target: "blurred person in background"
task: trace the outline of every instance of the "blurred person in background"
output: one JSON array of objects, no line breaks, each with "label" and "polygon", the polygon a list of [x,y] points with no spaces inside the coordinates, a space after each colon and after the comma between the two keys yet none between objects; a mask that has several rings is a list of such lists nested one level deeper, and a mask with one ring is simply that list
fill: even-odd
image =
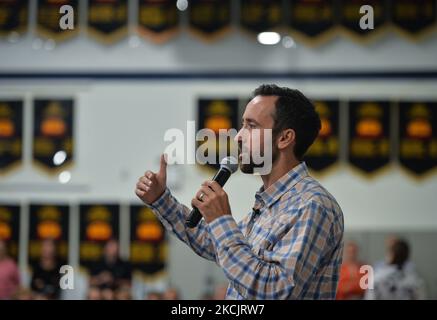
[{"label": "blurred person in background", "polygon": [[33,300],[32,290],[26,288],[20,287],[17,291],[15,295],[13,297],[14,300]]},{"label": "blurred person in background", "polygon": [[213,300],[224,300],[226,296],[227,291],[227,287],[229,287],[225,284],[219,284],[221,285],[217,285],[214,291],[214,293],[212,299]]},{"label": "blurred person in background", "polygon": [[[376,262],[374,266],[374,270],[376,271],[380,268],[385,268],[387,265],[387,261],[391,260],[390,259],[392,247],[396,242],[400,240],[400,236],[393,234],[389,234],[385,239],[385,247],[386,253],[385,258],[380,260]],[[416,270],[415,264],[409,259],[405,262],[404,268],[410,271],[415,272]]]},{"label": "blurred person in background", "polygon": [[151,291],[147,293],[145,297],[145,300],[162,300],[162,293],[157,291]]},{"label": "blurred person in background", "polygon": [[117,290],[116,289],[115,295],[115,299],[118,300],[132,300],[132,297],[130,288],[125,286],[126,287],[122,287]]},{"label": "blurred person in background", "polygon": [[89,300],[101,300],[102,298],[101,291],[99,287],[95,286],[91,286],[88,291],[87,298]]},{"label": "blurred person in background", "polygon": [[163,294],[162,297],[163,300],[178,300],[182,299],[180,297],[179,290],[175,287],[170,287],[166,289]]},{"label": "blurred person in background", "polygon": [[31,288],[35,299],[50,300],[59,299],[60,293],[60,288],[59,283],[60,277],[60,273],[59,273],[61,265],[57,256],[55,242],[51,239],[46,239],[41,244],[41,255],[39,261],[33,268],[31,283]]},{"label": "blurred person in background", "polygon": [[213,300],[213,295],[210,293],[206,292],[204,293],[200,296],[200,300]]},{"label": "blurred person in background", "polygon": [[383,266],[381,266],[374,271],[374,288],[366,291],[365,298],[369,300],[414,300],[425,299],[426,296],[423,281],[412,268],[408,267],[408,261],[410,253],[410,249],[408,244],[405,240],[397,239],[391,243],[389,254],[387,258],[387,263]]},{"label": "blurred person in background", "polygon": [[119,245],[117,240],[111,239],[105,244],[103,257],[101,261],[95,264],[93,268],[91,268],[91,274],[90,285],[99,287],[102,290],[106,289],[117,290],[123,287],[131,288],[131,279],[132,277],[130,264],[119,257]]},{"label": "blurred person in background", "polygon": [[14,260],[10,257],[8,255],[5,241],[0,238],[0,300],[12,299],[19,289],[20,281],[19,271],[17,265]]},{"label": "blurred person in background", "polygon": [[101,299],[104,300],[115,300],[115,290],[113,287],[109,286],[103,286],[105,287],[101,288]]},{"label": "blurred person in background", "polygon": [[361,266],[365,264],[359,260],[359,249],[358,245],[353,241],[351,241],[346,244],[344,252],[343,262],[340,271],[340,276],[336,299],[339,300],[355,300],[362,299],[364,296],[365,290],[360,287],[360,280],[363,275],[360,271]]}]

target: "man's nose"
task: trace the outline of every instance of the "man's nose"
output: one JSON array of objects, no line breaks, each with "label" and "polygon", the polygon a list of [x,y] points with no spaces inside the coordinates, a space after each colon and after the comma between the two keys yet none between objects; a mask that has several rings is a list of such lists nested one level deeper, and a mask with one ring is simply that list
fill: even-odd
[{"label": "man's nose", "polygon": [[242,136],[241,134],[243,129],[240,129],[237,134],[234,138],[234,142],[238,143],[238,142],[242,141]]}]

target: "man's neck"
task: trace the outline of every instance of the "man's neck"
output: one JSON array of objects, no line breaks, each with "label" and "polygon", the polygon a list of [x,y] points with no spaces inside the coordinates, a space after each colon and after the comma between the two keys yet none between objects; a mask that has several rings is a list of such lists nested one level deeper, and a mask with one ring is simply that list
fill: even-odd
[{"label": "man's neck", "polygon": [[283,176],[295,167],[300,164],[300,161],[299,161],[293,157],[294,158],[290,158],[288,157],[283,159],[279,158],[272,166],[272,169],[270,173],[271,174],[261,176],[262,180],[263,180],[264,190],[265,190],[273,184]]}]

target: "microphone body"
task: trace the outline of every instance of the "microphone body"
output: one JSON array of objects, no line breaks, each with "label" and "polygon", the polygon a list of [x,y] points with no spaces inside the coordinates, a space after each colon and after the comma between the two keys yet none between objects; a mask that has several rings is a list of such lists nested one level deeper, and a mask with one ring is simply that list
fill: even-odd
[{"label": "microphone body", "polygon": [[[223,166],[221,166],[219,170],[215,175],[212,180],[217,182],[222,188],[232,174],[232,173],[229,169]],[[186,221],[186,223],[187,227],[192,228],[196,227],[202,218],[202,216],[200,212],[197,208],[193,206],[193,208],[188,217]]]},{"label": "microphone body", "polygon": [[[213,178],[212,180],[218,183],[222,188],[226,182],[232,174],[238,170],[238,160],[234,157],[230,156],[222,159],[220,163],[220,168]],[[202,218],[201,212],[197,208],[193,206],[193,208],[185,222],[187,227],[192,228],[196,227]]]}]

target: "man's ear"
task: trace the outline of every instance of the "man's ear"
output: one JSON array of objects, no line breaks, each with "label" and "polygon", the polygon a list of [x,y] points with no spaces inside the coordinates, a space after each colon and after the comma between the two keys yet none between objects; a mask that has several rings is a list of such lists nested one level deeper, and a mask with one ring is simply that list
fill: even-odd
[{"label": "man's ear", "polygon": [[284,149],[295,143],[295,132],[294,130],[289,128],[282,131],[283,132],[279,135],[277,143],[278,143],[278,149]]}]

